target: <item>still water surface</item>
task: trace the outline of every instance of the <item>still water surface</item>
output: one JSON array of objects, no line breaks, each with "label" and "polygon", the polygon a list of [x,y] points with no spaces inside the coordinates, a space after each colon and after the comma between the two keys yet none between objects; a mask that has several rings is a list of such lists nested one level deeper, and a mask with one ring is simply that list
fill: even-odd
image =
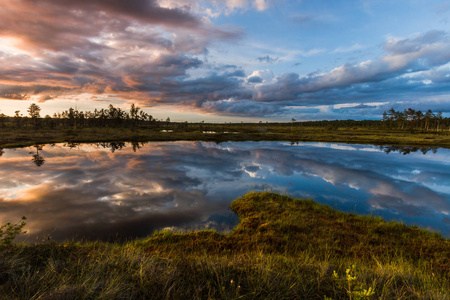
[{"label": "still water surface", "polygon": [[228,209],[231,201],[251,190],[272,189],[300,197],[309,197],[343,211],[381,216],[387,220],[396,220],[441,232],[444,236],[450,236],[450,149],[419,149],[340,144],[318,143],[254,142],[234,142],[220,143],[179,141],[181,142],[159,142],[143,144],[113,143],[69,145],[61,144],[3,150],[0,159],[0,223],[19,220],[22,215],[27,216],[28,241],[50,235],[54,240],[75,239],[105,239],[143,237],[158,229],[167,228],[177,229],[214,228],[224,231],[230,230],[239,219]]}]

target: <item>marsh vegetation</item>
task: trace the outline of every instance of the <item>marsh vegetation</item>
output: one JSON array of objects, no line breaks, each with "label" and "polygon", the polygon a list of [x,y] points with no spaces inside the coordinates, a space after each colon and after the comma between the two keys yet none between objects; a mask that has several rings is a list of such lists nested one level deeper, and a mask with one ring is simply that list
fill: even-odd
[{"label": "marsh vegetation", "polygon": [[222,234],[212,231],[198,231],[187,233],[160,231],[147,238],[121,243],[87,242],[42,242],[31,245],[1,245],[0,295],[9,299],[149,299],[214,299],[294,299],[447,299],[449,295],[450,241],[440,236],[421,229],[393,222],[385,222],[380,218],[343,213],[309,200],[297,199],[264,191],[263,193],[249,193],[233,202],[230,208],[239,215],[240,222],[230,234]]}]

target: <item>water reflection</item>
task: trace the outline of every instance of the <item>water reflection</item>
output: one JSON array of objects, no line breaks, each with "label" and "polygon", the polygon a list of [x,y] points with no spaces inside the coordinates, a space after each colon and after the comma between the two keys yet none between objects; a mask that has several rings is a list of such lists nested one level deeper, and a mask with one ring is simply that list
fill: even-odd
[{"label": "water reflection", "polygon": [[[162,143],[113,143],[38,145],[34,147],[18,149],[5,149],[0,164],[0,222],[14,221],[24,215],[28,217],[28,230],[31,237],[51,234],[54,239],[78,238],[97,239],[143,237],[154,230],[166,227],[181,228],[212,227],[221,230],[230,229],[237,220],[228,208],[231,201],[248,191],[260,187],[277,189],[298,196],[312,198],[342,210],[383,216],[387,219],[394,219],[440,231],[446,235],[450,235],[450,187],[449,150],[418,152],[410,151],[408,156],[371,146],[319,143],[233,142],[220,144],[201,142],[168,142]],[[39,156],[43,163],[35,163],[34,156]],[[33,156],[33,164],[29,164],[30,149]]]},{"label": "water reflection", "polygon": [[36,152],[29,152],[29,154],[32,154],[32,160],[35,165],[39,167],[43,165],[45,161],[45,159],[40,155],[39,151],[42,150],[44,145],[35,145],[34,147],[36,150]]},{"label": "water reflection", "polygon": [[382,150],[387,154],[391,153],[392,152],[398,152],[404,155],[417,152],[419,151],[423,154],[425,155],[426,154],[430,151],[432,151],[432,153],[436,153],[438,148],[434,147],[424,147],[404,146],[389,146],[384,145],[380,146],[380,150]]}]

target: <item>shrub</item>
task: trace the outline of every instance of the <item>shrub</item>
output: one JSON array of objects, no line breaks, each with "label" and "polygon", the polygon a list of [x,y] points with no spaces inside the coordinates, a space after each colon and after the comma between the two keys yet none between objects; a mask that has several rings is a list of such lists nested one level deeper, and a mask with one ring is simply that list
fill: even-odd
[{"label": "shrub", "polygon": [[22,233],[26,233],[27,232],[22,230],[23,228],[26,224],[25,222],[26,218],[24,215],[21,220],[22,221],[16,222],[18,223],[13,224],[9,222],[5,224],[0,226],[0,246],[7,246],[11,245],[14,240],[18,235]]}]

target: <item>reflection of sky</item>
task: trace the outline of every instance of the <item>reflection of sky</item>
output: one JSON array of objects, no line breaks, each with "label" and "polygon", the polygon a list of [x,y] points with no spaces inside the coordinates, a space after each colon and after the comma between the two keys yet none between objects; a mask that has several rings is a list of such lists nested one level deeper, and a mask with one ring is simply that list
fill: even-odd
[{"label": "reflection of sky", "polygon": [[114,152],[99,145],[82,145],[72,148],[61,145],[46,145],[39,153],[46,161],[40,168],[31,161],[36,148],[5,149],[0,161],[0,223],[17,220],[24,214],[29,218],[27,228],[30,236],[50,234],[56,239],[77,237],[105,239],[109,237],[136,237],[148,235],[154,230],[166,227],[182,228],[213,227],[220,229],[229,228],[236,220],[228,208],[231,201],[248,191],[268,187],[297,196],[310,197],[344,211],[377,215],[441,231],[450,236],[450,150],[440,149],[435,153],[412,152],[406,156],[392,151],[389,155],[374,146],[319,143],[302,143],[293,145],[280,142],[231,142],[219,144],[202,142],[147,143],[135,152],[130,145]]}]

